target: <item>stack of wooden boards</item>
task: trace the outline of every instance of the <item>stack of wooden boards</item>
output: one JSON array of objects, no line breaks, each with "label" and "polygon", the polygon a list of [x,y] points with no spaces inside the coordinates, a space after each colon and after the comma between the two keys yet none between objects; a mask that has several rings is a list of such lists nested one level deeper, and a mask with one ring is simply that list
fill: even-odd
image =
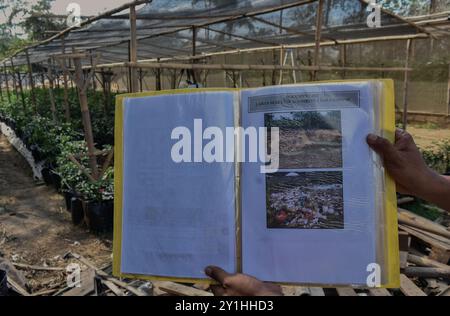
[{"label": "stack of wooden boards", "polygon": [[[282,286],[283,291],[286,296],[450,296],[450,266],[448,265],[450,257],[450,232],[449,228],[429,220],[403,209],[399,209],[399,231],[401,270],[401,288],[392,290],[379,289],[329,288],[292,286]],[[170,282],[149,282],[137,280],[120,280],[111,276],[112,270],[111,265],[99,269],[86,258],[75,253],[68,253],[65,257],[79,262],[82,268],[81,287],[71,288],[64,282],[58,286],[36,293],[31,293],[12,278],[8,278],[11,293],[23,296],[212,296],[208,286],[196,284],[182,284]],[[39,271],[43,269],[57,269],[65,274],[64,268],[27,266],[14,264],[17,270],[28,269]]]}]

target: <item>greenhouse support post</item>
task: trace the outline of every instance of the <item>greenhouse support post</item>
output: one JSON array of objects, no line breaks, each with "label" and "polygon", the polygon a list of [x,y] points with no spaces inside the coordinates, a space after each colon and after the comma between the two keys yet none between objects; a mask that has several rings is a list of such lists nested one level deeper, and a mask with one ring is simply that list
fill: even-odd
[{"label": "greenhouse support post", "polygon": [[[136,63],[138,59],[137,48],[137,27],[136,6],[130,6],[130,63]],[[139,89],[138,84],[137,69],[133,67],[130,70],[130,92],[137,93]]]},{"label": "greenhouse support post", "polygon": [[[409,79],[409,72],[405,71],[404,75],[403,94],[403,129],[405,130],[407,129],[408,121],[408,101]],[[406,43],[406,53],[405,64],[405,68],[409,68],[412,46],[411,44],[412,40],[408,39]]]},{"label": "greenhouse support post", "polygon": [[[197,31],[198,31],[196,27],[192,27],[192,55],[194,58],[197,54]],[[197,79],[198,75],[195,70],[192,70],[192,74],[193,82],[194,84],[198,84],[198,83]],[[190,62],[192,63],[196,63],[196,61],[195,59]]]},{"label": "greenhouse support post", "polygon": [[6,68],[6,63],[4,63],[3,66],[5,82],[6,91],[9,104],[10,102],[11,104],[11,97],[9,87],[9,79]]},{"label": "greenhouse support post", "polygon": [[[340,55],[340,66],[342,67],[346,67],[347,61],[347,46],[348,45],[344,44],[341,46]],[[342,78],[345,79],[346,79],[346,73],[345,69],[342,73]]]},{"label": "greenhouse support post", "polygon": [[17,99],[19,96],[18,86],[17,84],[15,70],[13,59],[14,58],[10,58],[11,68],[11,76],[12,76],[14,92],[15,92]]},{"label": "greenhouse support post", "polygon": [[48,71],[49,87],[48,92],[49,90],[50,107],[52,114],[53,121],[56,123],[57,122],[56,107],[56,103],[54,93],[54,77],[52,72],[52,68],[53,62],[52,64],[52,59],[48,59]]},{"label": "greenhouse support post", "polygon": [[63,102],[65,113],[65,118],[66,122],[70,122],[71,118],[70,107],[69,103],[68,88],[67,71],[64,70],[63,73]]},{"label": "greenhouse support post", "polygon": [[36,113],[37,113],[38,109],[37,108],[37,102],[35,92],[35,87],[33,77],[33,72],[32,65],[30,61],[30,58],[28,49],[26,50],[25,51],[27,64],[28,70],[29,83],[30,87],[30,92],[32,104],[34,108]]},{"label": "greenhouse support post", "polygon": [[142,92],[143,92],[143,72],[142,68],[139,68],[139,91]]},{"label": "greenhouse support post", "polygon": [[[45,80],[45,75],[44,71],[41,71],[40,73],[42,88],[45,92],[46,91]],[[41,65],[42,69],[44,68],[43,65]]]},{"label": "greenhouse support post", "polygon": [[97,89],[95,73],[95,70],[93,58],[92,51],[89,51],[90,55],[90,61],[91,67],[94,67],[92,71],[94,72],[94,75],[92,77],[92,86],[94,93]]},{"label": "greenhouse support post", "polygon": [[[323,10],[324,0],[319,0],[318,3],[318,7],[316,21],[315,43],[314,60],[314,66],[319,66],[320,62],[321,41],[321,37],[323,16]],[[313,73],[313,81],[317,80],[318,71],[316,69]]]},{"label": "greenhouse support post", "polygon": [[[18,98],[19,96],[19,92],[22,101],[23,109],[26,110],[25,96],[24,95],[23,91],[22,80],[20,72],[20,71],[21,70],[17,71],[17,82],[15,79],[15,75],[12,76],[15,82],[16,88],[16,92]],[[12,73],[15,74],[16,69],[15,68],[13,60],[13,58],[10,58],[12,70]],[[17,87],[20,90],[18,91],[17,92]]]},{"label": "greenhouse support post", "polygon": [[[158,91],[162,90],[162,83],[161,72],[161,68],[158,68],[156,71],[156,91]],[[160,60],[158,57],[158,62],[160,62]]]},{"label": "greenhouse support post", "polygon": [[17,80],[19,88],[21,99],[24,111],[25,109],[26,111],[26,105],[24,92],[23,90],[22,79],[20,71],[18,71],[17,74]]},{"label": "greenhouse support post", "polygon": [[88,100],[86,91],[87,89],[87,85],[89,84],[84,77],[81,60],[80,58],[74,58],[75,74],[75,82],[77,86],[79,91],[80,105],[82,116],[82,120],[84,128],[85,139],[88,147],[89,166],[91,170],[92,177],[96,180],[98,180],[98,172],[97,159],[95,153],[95,148],[92,127],[91,119],[88,104]]}]

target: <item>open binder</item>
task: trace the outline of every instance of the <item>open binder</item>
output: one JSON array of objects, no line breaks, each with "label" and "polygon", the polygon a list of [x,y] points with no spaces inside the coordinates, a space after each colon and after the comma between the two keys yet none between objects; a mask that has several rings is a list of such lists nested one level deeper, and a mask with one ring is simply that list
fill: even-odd
[{"label": "open binder", "polygon": [[[228,271],[248,274],[268,282],[322,286],[399,287],[399,259],[395,183],[384,171],[381,160],[366,144],[366,135],[374,133],[394,141],[395,126],[394,88],[392,80],[367,80],[316,83],[251,89],[201,89],[177,90],[120,95],[116,99],[115,159],[114,275],[123,277],[184,282],[209,282],[202,270],[209,265],[217,265]],[[256,130],[260,156],[271,156],[272,162],[259,160],[249,143]],[[271,146],[275,137],[278,141],[276,147]],[[269,167],[275,161],[277,168]]]}]

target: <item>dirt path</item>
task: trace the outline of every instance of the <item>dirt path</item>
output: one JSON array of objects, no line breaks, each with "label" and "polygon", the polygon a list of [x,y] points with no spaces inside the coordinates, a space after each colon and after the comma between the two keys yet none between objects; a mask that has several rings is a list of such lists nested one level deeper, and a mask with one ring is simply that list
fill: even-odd
[{"label": "dirt path", "polygon": [[[64,200],[54,189],[35,183],[27,164],[8,142],[6,138],[0,132],[0,256],[13,262],[40,266],[59,267],[65,268],[69,262],[63,259],[64,254],[70,251],[78,253],[84,256],[100,267],[111,261],[111,253],[112,245],[108,238],[100,238],[88,232],[86,228],[72,226],[70,215],[65,209]],[[22,270],[32,291],[39,291],[53,286],[66,280],[63,272],[39,272],[27,270]]]}]

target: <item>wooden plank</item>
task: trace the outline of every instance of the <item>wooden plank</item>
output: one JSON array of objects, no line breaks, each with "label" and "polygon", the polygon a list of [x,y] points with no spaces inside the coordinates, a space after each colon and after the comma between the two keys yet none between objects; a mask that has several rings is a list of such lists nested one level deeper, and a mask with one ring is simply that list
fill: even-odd
[{"label": "wooden plank", "polygon": [[370,296],[392,296],[390,292],[386,289],[382,288],[378,288],[374,289],[370,289],[369,292]]},{"label": "wooden plank", "polygon": [[358,296],[354,289],[352,288],[336,288],[336,290],[339,296]]},{"label": "wooden plank", "polygon": [[323,288],[317,287],[310,287],[309,289],[311,293],[311,296],[325,296],[325,293]]},{"label": "wooden plank", "polygon": [[400,291],[406,296],[427,296],[419,287],[406,276],[402,273],[400,277],[401,284]]},{"label": "wooden plank", "polygon": [[82,256],[78,254],[74,253],[68,253],[67,256],[72,257],[76,259],[82,263],[95,271],[96,271],[97,275],[103,279],[104,279],[113,283],[116,285],[125,289],[131,293],[137,296],[148,296],[147,294],[129,285],[124,282],[118,280],[113,277],[109,276],[109,274],[104,271],[103,270],[98,268],[88,260]]},{"label": "wooden plank", "polygon": [[170,282],[153,282],[154,286],[167,293],[170,294],[178,296],[213,296],[213,294],[209,292],[197,289],[184,285],[176,283]]},{"label": "wooden plank", "polygon": [[112,282],[107,280],[102,280],[101,282],[107,287],[117,296],[125,296],[125,293],[120,289]]},{"label": "wooden plank", "polygon": [[400,267],[404,269],[407,265],[407,259],[409,251],[410,243],[411,239],[408,233],[400,231],[399,234],[399,239],[400,259]]}]

